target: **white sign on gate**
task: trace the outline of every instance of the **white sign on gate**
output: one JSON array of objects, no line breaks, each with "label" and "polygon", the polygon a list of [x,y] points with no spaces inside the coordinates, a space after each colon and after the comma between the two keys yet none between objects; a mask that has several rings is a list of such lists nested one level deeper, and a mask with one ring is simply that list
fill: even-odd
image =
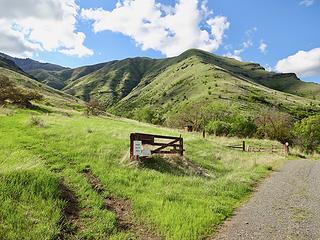
[{"label": "white sign on gate", "polygon": [[133,144],[133,155],[136,156],[142,156],[142,141],[134,141]]}]

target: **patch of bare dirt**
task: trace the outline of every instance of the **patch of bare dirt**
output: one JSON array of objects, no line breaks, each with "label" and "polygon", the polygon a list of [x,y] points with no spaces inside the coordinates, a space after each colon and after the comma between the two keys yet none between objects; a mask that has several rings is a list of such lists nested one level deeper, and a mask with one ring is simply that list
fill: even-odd
[{"label": "patch of bare dirt", "polygon": [[66,203],[62,213],[63,216],[60,223],[62,227],[60,233],[57,237],[57,239],[62,240],[66,239],[75,234],[77,230],[80,226],[79,219],[79,211],[80,213],[79,203],[77,198],[73,191],[68,188],[64,183],[62,180],[60,183],[60,196]]},{"label": "patch of bare dirt", "polygon": [[[132,212],[132,208],[131,204],[129,200],[116,197],[110,196],[105,199],[105,207],[106,209],[115,213],[117,222],[117,228],[121,231],[133,232],[135,234],[142,240],[158,240],[163,239],[144,226],[134,221]],[[83,173],[87,179],[93,190],[94,190],[101,195],[103,194],[105,190],[102,184],[98,178],[93,174],[90,168],[83,169]]]}]

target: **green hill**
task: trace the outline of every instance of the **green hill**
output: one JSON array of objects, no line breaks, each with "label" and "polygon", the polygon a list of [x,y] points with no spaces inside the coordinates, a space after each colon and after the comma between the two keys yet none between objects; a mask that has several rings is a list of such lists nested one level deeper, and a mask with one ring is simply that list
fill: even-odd
[{"label": "green hill", "polygon": [[18,58],[12,57],[6,54],[2,53],[0,53],[0,56],[1,58],[5,58],[12,61],[24,71],[28,73],[29,73],[32,71],[41,69],[47,71],[59,71],[67,69],[67,68],[54,64],[48,63],[44,63],[28,58]]},{"label": "green hill", "polygon": [[0,57],[0,74],[7,77],[21,88],[28,90],[35,91],[39,93],[44,96],[44,101],[43,99],[42,104],[50,106],[61,107],[73,108],[77,108],[82,105],[82,101],[72,96],[52,88],[44,84],[40,83],[34,79],[28,74],[26,73],[13,62],[13,61]]},{"label": "green hill", "polygon": [[[284,90],[280,89],[281,83],[290,85],[286,81],[290,81],[295,82],[295,86],[292,85],[290,91],[296,91],[298,85],[303,89],[303,84],[308,84],[294,78],[294,75],[270,73],[265,71],[262,67],[256,64],[239,62],[235,60],[206,53],[206,52],[195,50],[191,50],[186,52],[178,57],[168,60],[162,60],[171,62],[162,68],[158,68],[156,73],[153,71],[142,78],[140,82],[128,95],[112,106],[112,110],[119,113],[127,113],[134,109],[149,105],[163,108],[169,111],[173,111],[179,108],[183,104],[202,101],[209,102],[226,102],[246,106],[246,111],[250,109],[259,111],[261,108],[272,107],[277,107],[281,106],[285,108],[299,107],[303,108],[313,101],[288,93],[283,92]],[[320,89],[320,85],[315,86]]]},{"label": "green hill", "polygon": [[12,57],[3,53],[0,53],[0,58],[14,62],[16,66],[20,68],[23,72],[28,74],[33,77],[39,80],[47,85],[52,87],[56,89],[61,89],[64,87],[56,77],[53,72],[65,70],[69,69],[58,65],[48,63],[44,63],[28,58],[22,59],[24,58],[18,58]]},{"label": "green hill", "polygon": [[116,114],[132,118],[136,110],[149,105],[162,111],[166,116],[178,111],[185,105],[190,105],[201,102],[208,104],[214,102],[224,102],[231,105],[236,104],[245,111],[257,112],[266,108],[274,107],[284,111],[292,113],[310,110],[310,106],[317,111],[320,98],[320,84],[302,82],[295,74],[281,74],[267,71],[258,64],[242,62],[230,58],[218,56],[201,50],[191,49],[176,57],[164,59],[132,58],[104,63],[72,69],[66,69],[55,71],[43,69],[29,72],[40,81],[52,87],[66,92],[87,101],[93,97],[99,99],[107,106],[108,110]]}]

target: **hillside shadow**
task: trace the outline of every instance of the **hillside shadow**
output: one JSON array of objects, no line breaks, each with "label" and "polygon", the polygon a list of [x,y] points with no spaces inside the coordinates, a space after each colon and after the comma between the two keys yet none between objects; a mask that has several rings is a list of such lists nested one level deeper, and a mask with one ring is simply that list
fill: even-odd
[{"label": "hillside shadow", "polygon": [[195,175],[205,177],[209,177],[209,175],[206,171],[206,170],[199,167],[193,164],[189,161],[182,157],[176,156],[165,157],[161,156],[153,156],[151,157],[142,159],[139,165],[139,166],[147,169],[154,170],[161,173],[169,174],[179,176],[186,176]]},{"label": "hillside shadow", "polygon": [[181,164],[179,164],[179,161],[173,161],[163,157],[159,156],[153,156],[153,157],[141,159],[140,167],[146,168],[148,169],[157,171],[163,173],[175,175],[180,175],[178,176],[184,175],[188,175],[185,170],[185,169],[182,168]]}]

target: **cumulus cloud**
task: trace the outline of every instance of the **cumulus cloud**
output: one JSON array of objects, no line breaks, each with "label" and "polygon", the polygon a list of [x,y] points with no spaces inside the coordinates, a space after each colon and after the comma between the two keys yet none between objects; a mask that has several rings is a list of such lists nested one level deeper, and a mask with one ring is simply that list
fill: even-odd
[{"label": "cumulus cloud", "polygon": [[17,56],[29,56],[36,51],[58,51],[65,54],[79,56],[79,57],[92,55],[93,51],[84,45],[85,35],[81,32],[77,32],[76,27],[76,19],[79,9],[74,0],[23,0],[0,0],[0,5],[5,7],[0,9],[0,51]]},{"label": "cumulus cloud", "polygon": [[278,62],[275,68],[279,72],[284,72],[286,73],[293,72],[300,76],[301,77],[316,77],[316,76],[320,77],[320,48],[315,48],[309,51],[300,51],[293,55],[279,61]]},{"label": "cumulus cloud", "polygon": [[259,48],[260,52],[265,54],[267,52],[267,48],[268,46],[262,39],[260,42]]},{"label": "cumulus cloud", "polygon": [[168,56],[175,56],[188,49],[193,48],[197,48],[209,51],[217,50],[223,41],[225,30],[229,28],[230,24],[225,16],[214,16],[207,6],[207,1],[189,0],[180,0],[173,6],[162,4],[155,1],[157,0],[123,0],[118,2],[115,8],[110,11],[105,10],[101,8],[95,9],[86,9],[82,10],[81,15],[84,19],[93,20],[93,32],[109,31],[118,32],[130,37],[144,50],[151,49],[157,50]]},{"label": "cumulus cloud", "polygon": [[307,7],[308,7],[314,4],[314,0],[304,0],[300,1],[301,2],[298,4],[303,5]]}]

